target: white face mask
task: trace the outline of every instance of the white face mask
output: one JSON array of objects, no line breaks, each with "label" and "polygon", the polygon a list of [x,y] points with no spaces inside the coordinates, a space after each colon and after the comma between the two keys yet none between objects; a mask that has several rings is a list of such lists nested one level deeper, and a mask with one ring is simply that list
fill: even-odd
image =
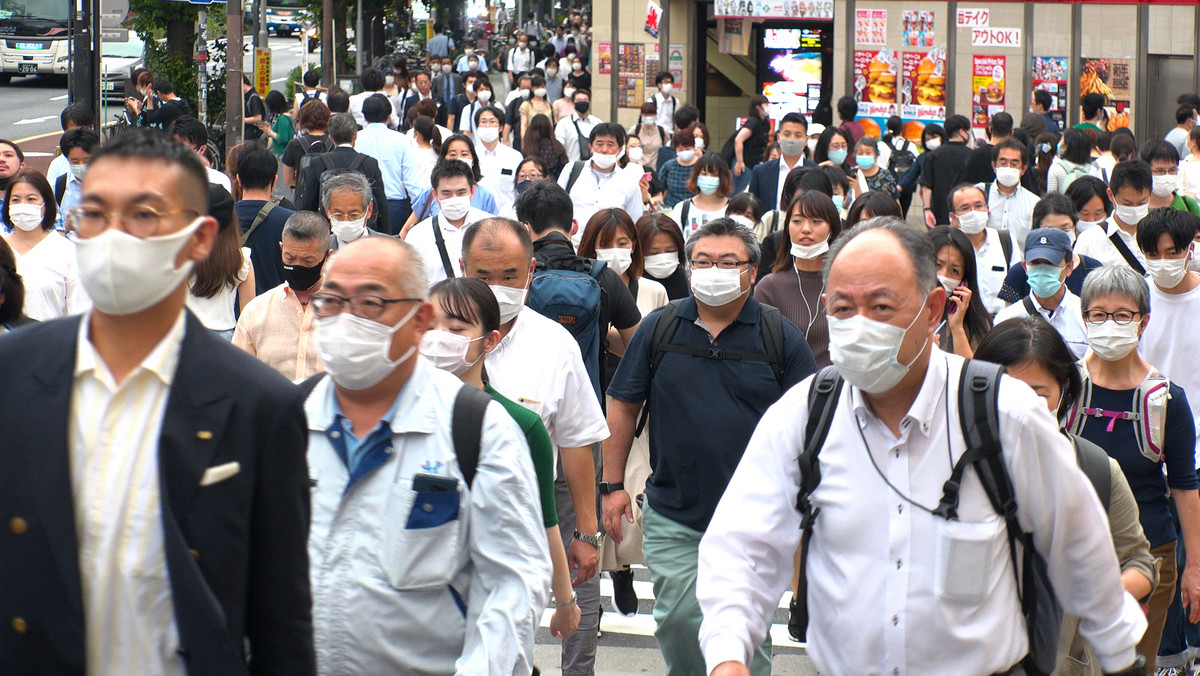
[{"label": "white face mask", "polygon": [[641,119],[643,125],[648,126],[652,126],[656,124],[656,116],[642,116]]},{"label": "white face mask", "polygon": [[801,155],[806,144],[805,140],[792,138],[781,138],[779,141],[781,152],[784,156],[793,157]]},{"label": "white face mask", "polygon": [[694,142],[695,150],[699,152],[703,151],[705,147],[705,143],[703,138],[695,138]]},{"label": "white face mask", "polygon": [[172,293],[191,276],[195,262],[189,259],[179,268],[175,268],[175,258],[203,222],[204,217],[198,217],[190,225],[175,233],[156,237],[138,238],[117,229],[109,229],[97,236],[77,241],[76,252],[80,281],[91,299],[95,308],[106,314],[117,316],[135,314],[154,306]]},{"label": "white face mask", "polygon": [[940,147],[941,143],[940,138],[931,138],[925,142],[925,147],[927,151],[932,151]]},{"label": "white face mask", "polygon": [[997,182],[1004,187],[1009,188],[1017,185],[1020,179],[1020,170],[1013,167],[997,167],[995,171]]},{"label": "white face mask", "polygon": [[442,64],[441,68],[441,72],[444,74],[449,74],[451,71],[451,65],[447,64]]},{"label": "white face mask", "polygon": [[1115,204],[1113,206],[1113,216],[1128,225],[1137,225],[1148,214],[1149,208],[1148,204],[1137,206],[1130,206]]},{"label": "white face mask", "polygon": [[1173,175],[1164,175],[1160,176],[1153,176],[1153,182],[1152,191],[1155,196],[1164,197],[1171,195],[1176,190],[1178,177]]},{"label": "white face mask", "polygon": [[683,162],[688,162],[692,160],[695,156],[695,149],[686,149],[684,150],[677,151],[677,159]]},{"label": "white face mask", "polygon": [[576,72],[578,72],[582,70],[582,66],[580,62],[576,62],[572,64],[572,70]]},{"label": "white face mask", "polygon": [[478,97],[479,101],[486,104],[490,101],[491,97],[491,90],[483,90],[478,92]]},{"label": "white face mask", "polygon": [[1076,231],[1080,234],[1091,228],[1098,226],[1106,221],[1089,221],[1079,220],[1076,224]]},{"label": "white face mask", "polygon": [[576,90],[573,88],[568,87],[563,90],[564,98],[571,99]]},{"label": "white face mask", "polygon": [[547,79],[556,79],[558,72],[558,68],[546,68],[546,75]]},{"label": "white face mask", "polygon": [[989,217],[988,212],[973,210],[965,214],[957,215],[960,230],[964,233],[970,235],[978,234],[984,231],[987,225]]},{"label": "white face mask", "polygon": [[473,83],[469,83],[464,86],[464,91],[468,93],[474,93],[474,85]]},{"label": "white face mask", "polygon": [[624,274],[630,266],[632,261],[631,250],[623,248],[609,248],[605,249],[596,249],[596,255],[597,259],[605,261],[611,269],[619,275]]},{"label": "white face mask", "polygon": [[675,273],[679,266],[679,260],[678,253],[674,252],[668,252],[659,254],[649,255],[644,258],[644,265],[646,273],[655,278],[659,279],[663,279],[668,277]]},{"label": "white face mask", "polygon": [[515,288],[498,285],[489,285],[499,304],[501,317],[501,324],[505,324],[517,317],[524,305],[527,292],[527,287]]},{"label": "white face mask", "polygon": [[907,365],[898,363],[898,355],[904,337],[921,316],[920,311],[905,329],[858,315],[845,319],[828,316],[830,358],[847,382],[868,393],[882,393],[895,387],[907,374],[911,366],[924,350],[929,337]]},{"label": "white face mask", "polygon": [[[534,90],[533,94],[539,98],[545,98],[547,94],[547,88],[541,87]],[[528,98],[528,96],[525,97]]]},{"label": "white face mask", "polygon": [[740,214],[734,214],[726,216],[735,222],[751,230],[755,229],[757,224],[749,218]]},{"label": "white face mask", "polygon": [[627,154],[630,161],[636,163],[641,163],[644,158],[644,151],[642,147],[638,146],[629,148]]},{"label": "white face mask", "polygon": [[828,239],[813,245],[806,246],[795,243],[791,244],[791,254],[795,257],[806,260],[814,260],[822,256],[828,252],[829,248]]},{"label": "white face mask", "polygon": [[471,343],[484,339],[481,337],[472,339],[465,336],[441,330],[428,330],[423,336],[419,349],[420,354],[434,364],[438,369],[448,371],[459,377],[466,372],[482,358],[482,354],[476,360],[468,362],[467,356]]},{"label": "white face mask", "polygon": [[465,218],[470,208],[471,197],[467,195],[440,199],[439,202],[441,211],[448,220],[455,221]]},{"label": "white face mask", "polygon": [[613,154],[593,153],[591,158],[598,169],[605,170],[609,169],[616,165],[620,157],[620,154]]},{"label": "white face mask", "polygon": [[385,84],[390,86],[390,85],[394,84],[395,79],[394,76],[390,75],[386,75],[385,78]]},{"label": "white face mask", "polygon": [[500,129],[496,127],[479,127],[477,131],[480,141],[486,144],[490,144],[496,142],[499,138]]},{"label": "white face mask", "polygon": [[356,220],[346,221],[334,219],[330,219],[333,234],[343,243],[347,243],[359,239],[366,235],[366,215],[365,217]]},{"label": "white face mask", "polygon": [[1098,357],[1107,361],[1116,361],[1122,359],[1137,347],[1139,341],[1138,332],[1140,321],[1134,321],[1122,326],[1111,319],[1098,323],[1086,323],[1086,331],[1089,345]]},{"label": "white face mask", "polygon": [[87,168],[87,164],[73,164],[69,166],[70,173],[78,180],[82,180],[82,179],[86,173]]},{"label": "white face mask", "polygon": [[13,226],[23,231],[29,232],[40,228],[42,223],[44,212],[44,205],[23,203],[9,205],[9,219]]},{"label": "white face mask", "polygon": [[673,89],[673,85],[670,83],[662,83],[659,88],[663,95],[664,96],[668,96],[672,93]]},{"label": "white face mask", "polygon": [[395,326],[388,326],[375,321],[359,317],[347,311],[331,317],[317,318],[315,340],[318,355],[330,376],[338,386],[351,390],[363,390],[376,385],[412,356],[416,350],[415,345],[394,361],[389,358],[393,335],[408,323],[419,308],[419,303]]},{"label": "white face mask", "polygon": [[716,266],[705,269],[692,269],[690,275],[690,286],[696,300],[710,307],[720,307],[728,304],[736,300],[749,291],[741,289],[741,271],[734,269],[723,269]]},{"label": "white face mask", "polygon": [[1164,289],[1170,289],[1178,286],[1186,274],[1192,257],[1192,251],[1189,247],[1188,254],[1182,258],[1149,260],[1145,261],[1145,268],[1156,285]]},{"label": "white face mask", "polygon": [[937,275],[938,280],[948,295],[958,288],[963,283],[959,280],[947,277],[941,275]]}]

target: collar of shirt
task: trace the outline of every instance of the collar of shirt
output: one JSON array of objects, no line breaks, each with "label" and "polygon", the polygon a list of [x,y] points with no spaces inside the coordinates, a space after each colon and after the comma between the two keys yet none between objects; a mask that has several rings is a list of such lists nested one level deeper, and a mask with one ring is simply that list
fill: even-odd
[{"label": "collar of shirt", "polygon": [[1038,297],[1031,293],[1029,297],[1040,314],[1042,314],[1048,320],[1056,319],[1070,313],[1081,309],[1079,297],[1072,293],[1070,289],[1066,289],[1064,284],[1065,292],[1057,307],[1053,309],[1046,308]]},{"label": "collar of shirt", "polygon": [[[1106,238],[1110,238],[1114,233],[1119,233],[1121,237],[1127,244],[1131,244],[1134,240],[1134,236],[1128,233],[1117,224],[1114,217],[1110,216],[1107,220]],[[1132,252],[1139,252],[1141,248],[1134,246],[1130,246]]]},{"label": "collar of shirt", "polygon": [[[128,382],[130,377],[143,370],[153,373],[166,387],[171,385],[179,360],[185,329],[185,312],[181,310],[178,318],[163,338],[131,373],[124,382]],[[94,374],[109,390],[115,390],[119,387],[112,376],[109,368],[88,338],[92,312],[88,311],[81,319],[77,342],[77,352],[74,376],[76,381],[89,374]]]},{"label": "collar of shirt", "polygon": [[[937,419],[945,407],[942,397],[946,390],[948,373],[947,357],[933,344],[924,380],[918,394],[900,424],[901,440],[906,439],[915,424],[925,438],[931,438],[936,425],[945,424]],[[872,423],[876,424],[891,437],[891,433],[875,415],[871,410],[860,389],[851,385],[851,393],[854,412],[860,428]]]},{"label": "collar of shirt", "polygon": [[385,463],[391,452],[391,444],[392,430],[388,422],[395,417],[397,407],[404,393],[403,387],[388,412],[383,416],[376,427],[360,438],[354,434],[353,422],[342,414],[337,400],[335,388],[330,388],[328,397],[334,413],[334,423],[324,431],[331,444],[349,472],[349,480],[344,490],[348,491],[357,481]]},{"label": "collar of shirt", "polygon": [[[416,433],[430,434],[434,431],[437,420],[434,398],[421,396],[430,378],[430,369],[435,368],[419,355],[415,354],[409,358],[417,360],[412,374],[401,390],[391,409],[380,421],[389,423],[393,434]],[[324,432],[334,425],[341,412],[332,393],[334,387],[331,378],[323,378],[313,392],[320,398],[310,400],[319,402],[315,408],[307,410],[308,418],[308,430]],[[323,386],[329,391],[320,391]]]},{"label": "collar of shirt", "polygon": [[[762,313],[760,304],[752,297],[748,297],[739,314],[735,319],[733,323],[756,325],[760,322]],[[693,297],[688,297],[682,301],[677,310],[677,316],[681,319],[687,320],[696,324],[700,319],[696,302]]]}]

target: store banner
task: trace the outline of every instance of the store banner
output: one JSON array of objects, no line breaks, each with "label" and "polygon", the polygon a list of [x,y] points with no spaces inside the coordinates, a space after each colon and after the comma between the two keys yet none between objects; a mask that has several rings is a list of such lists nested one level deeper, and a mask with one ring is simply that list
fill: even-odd
[{"label": "store banner", "polygon": [[1066,128],[1067,86],[1067,79],[1068,57],[1033,57],[1032,88],[1047,91],[1052,97],[1052,106],[1046,111],[1058,124],[1060,128]]},{"label": "store banner", "polygon": [[[668,48],[667,70],[672,74],[677,85],[683,82],[684,50],[684,45],[680,44],[671,44]],[[657,51],[658,47],[656,44],[655,48]]]},{"label": "store banner", "polygon": [[619,107],[638,108],[645,102],[644,91],[645,77],[644,73],[645,47],[641,44],[619,44],[618,49],[618,80],[617,103]]},{"label": "store banner", "polygon": [[647,5],[644,28],[646,32],[656,39],[659,35],[659,25],[662,15],[662,7],[652,0],[647,0]]},{"label": "store banner", "polygon": [[597,55],[598,65],[597,74],[607,76],[612,74],[612,42],[597,42]]},{"label": "store banner", "polygon": [[878,137],[886,126],[887,117],[899,114],[898,97],[898,78],[899,66],[897,53],[889,49],[880,50],[855,50],[854,55],[854,98],[860,102],[857,120],[862,123],[868,135]]},{"label": "store banner", "polygon": [[1006,86],[1005,57],[996,55],[974,55],[972,72],[973,76],[972,101],[972,127],[985,128],[992,115],[1005,111]]},{"label": "store banner", "polygon": [[747,19],[717,19],[719,53],[732,55],[749,56],[750,38],[752,22]]},{"label": "store banner", "polygon": [[1106,97],[1106,110],[1108,114],[1108,128],[1132,127],[1132,109],[1131,103],[1133,68],[1132,59],[1105,59],[1083,58],[1082,62],[1080,82],[1080,97],[1096,92]]},{"label": "store banner", "polygon": [[785,19],[832,20],[834,16],[834,0],[715,0],[714,13],[717,18],[750,18],[765,19],[780,18]]}]

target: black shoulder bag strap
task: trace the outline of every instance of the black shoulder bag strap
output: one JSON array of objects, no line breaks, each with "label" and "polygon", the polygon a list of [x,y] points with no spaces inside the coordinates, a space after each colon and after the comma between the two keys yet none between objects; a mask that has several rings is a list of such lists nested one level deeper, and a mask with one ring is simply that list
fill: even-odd
[{"label": "black shoulder bag strap", "polygon": [[452,416],[452,438],[459,467],[469,488],[472,484],[477,470],[481,448],[482,428],[487,407],[494,400],[486,392],[471,385],[463,385],[456,396]]},{"label": "black shoulder bag strap", "polygon": [[1013,245],[1010,232],[1006,229],[1001,229],[997,231],[999,236],[1002,250],[1005,259],[1004,264],[1006,270],[1010,265],[1012,257]]},{"label": "black shoulder bag strap", "polygon": [[56,179],[54,189],[54,197],[57,204],[61,205],[65,192],[68,179],[68,174],[64,173]]},{"label": "black shoulder bag strap", "polygon": [[1028,295],[1023,298],[1022,303],[1024,308],[1029,316],[1037,316],[1040,314],[1037,310],[1031,298]]},{"label": "black shoulder bag strap", "polygon": [[827,437],[843,386],[844,381],[833,365],[821,369],[814,378],[809,394],[808,421],[806,427],[804,447],[798,458],[800,470],[800,489],[797,499],[797,509],[801,516],[801,528],[802,532],[799,565],[798,585],[793,596],[792,613],[789,629],[803,641],[806,637],[806,632],[809,621],[807,598],[807,562],[814,525],[820,509],[812,507],[811,498],[821,480],[818,455]]},{"label": "black shoulder bag strap", "polygon": [[440,256],[445,274],[447,279],[453,279],[455,276],[442,233],[440,229],[439,219],[436,214],[431,220],[435,240]]},{"label": "black shoulder bag strap", "polygon": [[692,201],[690,198],[683,202],[681,209],[680,226],[685,229],[687,228],[688,218]]},{"label": "black shoulder bag strap", "polygon": [[[683,299],[679,299],[667,303],[662,309],[657,321],[652,339],[653,351],[650,366],[650,380],[652,381],[665,351],[661,348],[671,340],[677,328],[677,311]],[[649,398],[642,406],[641,414],[635,429],[635,438],[643,433],[648,420],[649,408]]]},{"label": "black shoulder bag strap", "polygon": [[1140,262],[1132,252],[1121,237],[1119,232],[1114,232],[1109,238],[1121,256],[1127,263],[1130,267],[1140,275],[1145,275],[1146,271]]},{"label": "black shoulder bag strap", "polygon": [[1078,465],[1092,484],[1103,507],[1107,511],[1110,503],[1112,487],[1111,483],[1112,479],[1110,470],[1109,457],[1105,451],[1088,440],[1073,434],[1069,434],[1075,451]]},{"label": "black shoulder bag strap", "polygon": [[586,165],[586,161],[577,161],[572,163],[572,167],[565,190],[569,193],[580,176],[585,165]]},{"label": "black shoulder bag strap", "polygon": [[241,247],[245,245],[252,234],[266,219],[273,210],[279,205],[280,201],[278,198],[273,198],[264,204],[256,216],[251,225],[246,232],[241,235]]},{"label": "black shoulder bag strap", "polygon": [[577,118],[572,123],[577,133],[577,140],[579,148],[580,160],[588,160],[591,156],[591,152],[588,146],[588,137],[583,134],[579,127]]}]

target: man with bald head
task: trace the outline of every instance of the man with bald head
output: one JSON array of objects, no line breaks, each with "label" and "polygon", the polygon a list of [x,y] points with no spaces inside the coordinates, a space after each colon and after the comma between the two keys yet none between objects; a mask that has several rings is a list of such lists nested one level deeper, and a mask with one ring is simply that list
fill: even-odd
[{"label": "man with bald head", "polygon": [[[537,501],[537,484],[525,436],[504,409],[483,392],[432,365],[417,352],[434,310],[427,299],[428,276],[419,255],[402,240],[380,237],[351,241],[328,261],[321,291],[311,299],[317,318],[317,349],[329,377],[319,377],[306,402],[310,444],[308,456],[313,508],[309,547],[317,660],[320,673],[465,674],[529,674],[532,670],[533,642],[550,581],[549,555]],[[476,443],[474,459],[459,443]]]},{"label": "man with bald head", "polygon": [[80,205],[67,215],[77,238],[78,272],[95,308],[84,315],[38,324],[0,338],[0,424],[13,433],[0,434],[0,514],[7,526],[0,541],[0,611],[11,629],[0,633],[0,674],[314,674],[307,546],[309,507],[302,394],[277,374],[209,331],[184,307],[194,266],[207,257],[217,236],[217,221],[207,214],[209,181],[196,155],[158,130],[138,129],[121,134],[94,154],[83,181]]},{"label": "man with bald head", "polygon": [[[957,488],[956,519],[942,517],[943,488],[967,447],[959,418],[964,359],[938,350],[935,336],[946,297],[937,280],[935,254],[926,237],[897,218],[881,217],[862,223],[840,237],[827,256],[825,274],[832,366],[793,388],[763,416],[701,542],[697,594],[705,618],[699,635],[709,673],[715,676],[747,675],[746,660],[765,635],[766,623],[792,573],[791,559],[801,538],[802,465],[796,458],[805,447],[813,381],[829,382],[828,433],[819,449],[819,475],[807,496],[814,513],[806,548],[807,651],[821,673],[976,674],[1026,674],[1022,662],[1030,650],[1003,518],[995,512],[973,465]],[[1022,382],[1000,374],[995,399],[1000,464],[1014,490],[1018,522],[1046,563],[1050,581],[1064,612],[1081,618],[1079,630],[1095,649],[1105,673],[1140,674],[1145,670],[1134,649],[1147,623],[1135,599],[1123,590],[1104,511],[1044,401]],[[966,427],[979,431],[972,417]]]}]

